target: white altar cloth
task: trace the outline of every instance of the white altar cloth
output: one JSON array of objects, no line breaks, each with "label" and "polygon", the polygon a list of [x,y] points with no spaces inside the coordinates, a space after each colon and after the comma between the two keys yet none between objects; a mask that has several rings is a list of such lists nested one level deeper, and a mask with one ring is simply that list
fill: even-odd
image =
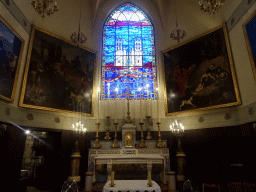
[{"label": "white altar cloth", "polygon": [[111,181],[108,181],[105,185],[103,189],[103,192],[119,192],[117,191],[126,192],[128,191],[133,192],[137,192],[135,191],[143,192],[147,191],[148,192],[161,192],[160,186],[154,181],[152,181],[152,187],[147,186],[148,180],[115,180],[114,182],[115,186],[113,187],[110,186]]}]

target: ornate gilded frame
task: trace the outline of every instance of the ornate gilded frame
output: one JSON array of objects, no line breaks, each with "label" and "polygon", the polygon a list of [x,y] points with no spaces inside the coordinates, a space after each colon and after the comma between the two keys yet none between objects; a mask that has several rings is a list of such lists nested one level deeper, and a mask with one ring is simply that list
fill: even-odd
[{"label": "ornate gilded frame", "polygon": [[[166,116],[170,116],[185,113],[195,112],[233,106],[242,104],[241,102],[236,75],[231,53],[227,31],[225,24],[221,25],[178,45],[166,50],[162,51],[162,55],[164,88],[165,112]],[[205,81],[206,73],[209,74],[210,66],[212,66],[211,70],[215,69],[219,71],[219,74],[214,77],[216,83],[207,88]],[[230,86],[228,90],[222,88],[226,86]],[[218,91],[218,96],[214,91]],[[204,46],[197,47],[200,44]],[[230,82],[225,84],[224,81]],[[214,38],[218,38],[217,42]]]},{"label": "ornate gilded frame", "polygon": [[[245,22],[242,26],[244,33],[245,38],[247,47],[250,60],[251,64],[254,77],[255,81],[256,84],[256,54],[254,59],[254,56],[253,58],[252,46],[256,46],[256,44],[252,45],[251,46],[250,37],[248,37],[247,25],[251,23],[253,19],[256,20],[256,10]],[[255,31],[256,33],[256,29],[255,27]],[[254,35],[255,37],[255,32]],[[255,21],[254,22],[255,24]]]},{"label": "ornate gilded frame", "polygon": [[[18,60],[14,70],[15,70],[15,77],[13,79],[13,84],[12,88],[11,95],[10,97],[6,96],[5,96],[0,93],[0,99],[2,99],[8,102],[13,102],[14,100],[18,79],[19,74],[20,70],[21,60],[24,47],[24,40],[13,28],[0,14],[0,21],[16,36],[21,42],[19,50]],[[0,66],[1,68],[3,67],[1,66]],[[0,85],[1,87],[1,83]]]},{"label": "ornate gilded frame", "polygon": [[[62,113],[66,112],[69,113],[84,113],[88,116],[94,116],[94,109],[96,89],[95,88],[95,78],[92,77],[95,76],[95,67],[96,53],[89,49],[79,46],[68,40],[45,30],[36,26],[33,26],[32,29],[27,58],[25,69],[24,76],[19,104],[20,107],[30,108],[34,109],[50,111]],[[42,76],[47,84],[47,80],[58,75],[64,80],[60,83],[66,82],[62,87],[68,87],[77,92],[70,91],[68,92],[69,98],[67,96],[66,100],[68,100],[72,97],[73,101],[77,103],[85,98],[85,94],[80,90],[74,90],[74,86],[69,86],[73,83],[70,82],[80,75],[73,73],[71,78],[67,77],[66,74],[69,74],[71,68],[78,68],[80,74],[82,73],[81,79],[81,85],[89,81],[87,77],[89,76],[93,78],[90,85],[91,87],[88,101],[91,107],[90,112],[76,110],[55,108],[38,104],[32,104],[24,100],[26,96],[32,90],[33,86],[31,82],[33,78],[30,68],[30,66],[34,67],[35,74],[40,74],[38,75],[34,75],[36,80],[33,81],[40,83],[40,76],[42,82]],[[58,62],[50,61],[50,54],[52,54],[50,48],[52,44],[60,46],[54,50],[55,56],[61,57]],[[40,37],[41,42],[40,46],[40,51],[41,55],[39,54],[36,55],[35,49],[39,49],[38,47],[34,47],[34,43],[39,43],[34,41],[35,38],[39,39]],[[47,76],[47,74],[41,75],[43,70],[45,72],[46,64],[44,64],[48,62],[47,69],[50,67],[55,74]],[[93,71],[92,73],[83,73],[81,71],[84,71],[87,66],[87,68],[91,67]],[[48,44],[48,50],[43,50],[46,48],[41,48],[45,40],[46,40]],[[63,66],[68,66],[69,66],[68,70],[64,71]],[[61,54],[56,51],[57,49],[61,49]],[[74,59],[69,62],[68,58],[70,58]],[[66,55],[62,53],[64,52],[67,54],[72,54],[70,55]],[[50,93],[54,93],[53,88]],[[70,102],[69,104],[70,108],[72,107]],[[34,63],[31,65],[32,59]],[[52,84],[57,83],[53,81]],[[45,95],[48,94],[47,90]],[[84,68],[82,70],[82,64]],[[75,66],[81,66],[79,67],[73,67]],[[82,85],[81,88],[85,88]],[[39,85],[43,86],[42,83]],[[36,68],[36,66],[41,66]],[[45,104],[48,100],[44,102]],[[65,57],[64,59],[63,54]],[[58,85],[54,86],[57,87]]]}]

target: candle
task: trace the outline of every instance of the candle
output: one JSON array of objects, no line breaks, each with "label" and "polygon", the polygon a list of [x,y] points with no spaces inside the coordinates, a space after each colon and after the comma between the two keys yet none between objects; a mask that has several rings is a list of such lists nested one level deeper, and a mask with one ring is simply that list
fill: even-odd
[{"label": "candle", "polygon": [[141,105],[142,93],[141,88],[139,89],[140,91],[140,112],[141,124],[143,120],[142,119],[142,103]]},{"label": "candle", "polygon": [[108,94],[107,107],[107,116],[109,116],[109,106],[110,96],[110,92],[109,87],[110,89],[110,84],[108,82]]},{"label": "candle", "polygon": [[150,106],[149,93],[149,89],[148,91],[149,84],[146,85],[147,89],[147,98],[148,102],[147,109],[147,116],[150,116]]},{"label": "candle", "polygon": [[112,171],[111,174],[111,186],[114,186],[114,171]]},{"label": "candle", "polygon": [[116,91],[115,96],[116,100],[115,101],[115,123],[117,123],[117,96],[118,88],[116,88],[115,91]]},{"label": "candle", "polygon": [[160,122],[159,111],[159,88],[157,88],[157,110],[158,122]]},{"label": "candle", "polygon": [[99,123],[99,119],[100,107],[100,89],[98,89],[98,110],[97,123]]}]

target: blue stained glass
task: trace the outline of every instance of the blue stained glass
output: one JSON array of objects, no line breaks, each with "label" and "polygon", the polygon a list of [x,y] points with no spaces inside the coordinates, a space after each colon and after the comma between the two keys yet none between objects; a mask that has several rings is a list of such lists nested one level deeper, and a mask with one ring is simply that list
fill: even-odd
[{"label": "blue stained glass", "polygon": [[106,49],[105,52],[106,56],[113,55],[113,54],[115,51],[115,46],[112,46],[106,45]]},{"label": "blue stained glass", "polygon": [[[104,28],[103,40],[102,71],[102,81],[104,89],[102,99],[107,99],[106,94],[112,99],[116,98],[121,99],[127,98],[127,92],[129,89],[130,99],[139,99],[141,95],[137,88],[142,88],[142,98],[146,99],[148,97],[154,99],[155,97],[154,88],[156,88],[156,79],[155,60],[154,35],[153,27],[147,16],[139,9],[130,3],[126,3],[113,12],[106,21]],[[117,98],[115,94],[114,88],[118,88]],[[149,87],[145,86],[149,83]]]}]

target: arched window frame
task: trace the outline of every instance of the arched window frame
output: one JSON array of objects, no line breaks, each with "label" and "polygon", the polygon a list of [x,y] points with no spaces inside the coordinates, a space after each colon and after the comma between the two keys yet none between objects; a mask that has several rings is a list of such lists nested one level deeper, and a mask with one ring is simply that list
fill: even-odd
[{"label": "arched window frame", "polygon": [[[142,9],[135,5],[131,3],[125,3],[112,11],[105,21],[102,28],[102,44],[101,67],[101,99],[125,99],[129,98],[130,100],[149,99],[157,99],[157,93],[156,89],[157,85],[157,72],[156,61],[155,38],[155,29],[150,19]],[[134,89],[134,86],[129,86],[136,81],[136,76],[134,81],[134,79],[129,79],[129,85],[123,86],[122,89],[117,92],[115,90],[118,86],[111,84],[108,86],[108,76],[105,70],[112,68],[118,69],[114,65],[123,61],[124,60],[130,61],[132,57],[135,63],[139,62],[139,56],[136,60],[136,54],[130,55],[128,51],[128,55],[124,55],[117,60],[117,56],[121,56],[115,52],[123,48],[119,46],[123,43],[119,40],[117,40],[118,37],[116,33],[117,28],[115,23],[115,34],[114,36],[116,44],[112,44],[112,49],[114,46],[114,55],[109,57],[114,57],[112,65],[106,65],[106,50],[106,31],[107,25],[111,20],[113,15],[128,5],[135,8],[135,12],[132,14],[136,14],[136,12],[140,12],[148,23],[147,27],[151,29],[148,38],[150,38],[151,44],[151,55],[145,55],[144,53],[141,55],[142,65],[143,70],[141,71],[141,75],[140,79],[144,79],[143,83]],[[141,51],[144,52],[144,47],[143,46],[143,36],[142,30],[146,28],[145,26],[141,25],[141,42],[134,42],[134,49],[141,46],[143,50]],[[131,69],[130,71],[131,66],[124,66],[128,68],[127,74],[132,74]],[[151,62],[145,63],[146,57],[151,58]],[[128,30],[132,26],[128,20]],[[112,80],[116,81],[116,75]],[[150,78],[149,82],[146,81]],[[130,46],[129,42],[127,46]],[[147,67],[146,64],[150,64]],[[144,73],[145,70],[148,73]],[[137,38],[139,36],[134,36]],[[130,38],[130,35],[127,36]],[[149,84],[149,87],[146,85]],[[138,89],[141,88],[141,90]]]}]

